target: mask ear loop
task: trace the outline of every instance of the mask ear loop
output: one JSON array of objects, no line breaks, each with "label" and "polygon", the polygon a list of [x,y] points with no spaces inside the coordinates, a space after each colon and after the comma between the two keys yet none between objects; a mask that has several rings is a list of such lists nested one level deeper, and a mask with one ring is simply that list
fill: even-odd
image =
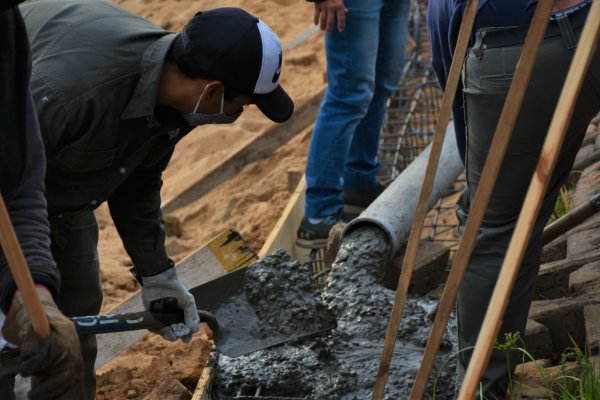
[{"label": "mask ear loop", "polygon": [[220,113],[224,113],[224,86],[223,88],[221,102],[221,104]]},{"label": "mask ear loop", "polygon": [[[193,111],[193,113],[196,113],[200,104],[203,99],[208,88],[212,86],[214,86],[215,82],[206,85],[203,90],[197,102]],[[224,102],[224,87],[223,90],[221,102],[221,112],[223,112]],[[216,82],[217,85],[221,82]]]}]

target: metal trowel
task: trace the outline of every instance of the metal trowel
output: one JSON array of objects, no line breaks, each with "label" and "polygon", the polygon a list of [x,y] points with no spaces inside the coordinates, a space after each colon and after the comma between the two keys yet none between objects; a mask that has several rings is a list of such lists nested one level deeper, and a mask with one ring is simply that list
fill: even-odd
[{"label": "metal trowel", "polygon": [[[307,291],[300,293],[291,292],[277,295],[285,297],[285,301],[265,301],[248,294],[248,286],[258,267],[256,263],[190,289],[195,298],[201,321],[206,322],[213,331],[214,342],[220,353],[230,357],[236,357],[336,327],[336,321],[332,313],[322,305],[306,298],[313,295]],[[155,329],[174,323],[183,322],[183,312],[167,302],[158,310],[139,312],[78,317],[71,318],[80,334],[92,333],[96,334],[144,329]],[[303,286],[297,282],[289,282],[290,286]],[[291,304],[299,304],[299,306],[287,306]],[[264,285],[272,285],[271,281]]]}]

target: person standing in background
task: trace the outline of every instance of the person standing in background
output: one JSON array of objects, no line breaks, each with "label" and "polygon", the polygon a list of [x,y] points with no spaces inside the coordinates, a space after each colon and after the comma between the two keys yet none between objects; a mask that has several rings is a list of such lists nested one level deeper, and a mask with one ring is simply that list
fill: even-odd
[{"label": "person standing in background", "polygon": [[379,164],[377,156],[380,133],[389,99],[397,87],[403,69],[407,36],[410,0],[308,0],[314,3],[314,23],[319,25],[325,32],[325,48],[327,63],[327,89],[316,120],[310,144],[306,166],[306,180],[307,184],[304,216],[297,231],[297,245],[306,248],[318,248],[325,246],[331,226],[345,220],[344,209],[348,215],[356,215],[370,204],[383,190],[377,179]]}]

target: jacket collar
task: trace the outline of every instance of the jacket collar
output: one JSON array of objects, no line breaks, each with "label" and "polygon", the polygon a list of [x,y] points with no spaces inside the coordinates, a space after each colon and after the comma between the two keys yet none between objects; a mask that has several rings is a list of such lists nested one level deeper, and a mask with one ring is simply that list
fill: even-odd
[{"label": "jacket collar", "polygon": [[140,78],[135,88],[132,96],[126,108],[122,114],[120,119],[129,119],[146,117],[150,125],[155,125],[153,117],[156,97],[163,65],[168,51],[177,35],[176,33],[169,33],[159,39],[147,48],[143,55],[140,67]]}]

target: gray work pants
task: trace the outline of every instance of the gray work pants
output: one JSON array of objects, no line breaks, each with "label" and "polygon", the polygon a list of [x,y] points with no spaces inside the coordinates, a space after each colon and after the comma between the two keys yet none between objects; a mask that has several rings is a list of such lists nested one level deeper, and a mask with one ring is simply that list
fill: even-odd
[{"label": "gray work pants", "polygon": [[[537,62],[503,163],[477,238],[476,244],[467,268],[457,299],[459,348],[464,349],[474,346],[511,237],[546,135],[581,29],[567,19],[560,23],[552,22],[539,53]],[[468,186],[457,203],[457,214],[463,228],[480,179],[482,171],[522,47],[522,41],[515,43],[516,35],[508,34],[509,28],[485,28],[478,31],[463,67],[465,117],[467,128],[467,150],[466,167]],[[498,339],[502,343],[505,333],[520,332],[523,338],[540,261],[542,231],[553,210],[560,188],[567,178],[590,121],[600,111],[600,56],[596,52],[583,86],[558,160],[509,302]],[[518,358],[517,353],[509,355],[511,367],[507,362],[507,354],[494,351],[482,380],[483,394],[488,399],[503,399],[507,390],[509,369],[513,371]],[[459,356],[459,384],[472,352],[466,351]]]},{"label": "gray work pants", "polygon": [[[59,297],[57,303],[61,311],[67,316],[73,316],[94,315],[100,312],[103,299],[99,268],[99,259],[97,250],[98,238],[98,226],[93,212],[89,211],[82,214],[51,219],[52,252],[61,275],[61,281]],[[96,379],[94,366],[97,352],[97,348],[95,335],[80,335],[80,342],[84,363],[84,378],[85,392],[81,396],[81,400],[91,400],[95,398],[96,386]]]}]

